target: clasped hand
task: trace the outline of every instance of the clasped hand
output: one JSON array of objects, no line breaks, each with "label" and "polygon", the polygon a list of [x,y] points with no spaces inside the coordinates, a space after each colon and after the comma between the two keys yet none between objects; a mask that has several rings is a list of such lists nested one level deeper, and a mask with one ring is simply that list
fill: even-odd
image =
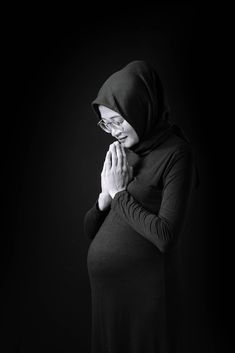
[{"label": "clasped hand", "polygon": [[125,190],[128,184],[133,177],[133,167],[129,166],[126,158],[126,154],[123,146],[119,142],[115,141],[115,142],[111,144],[108,151],[107,151],[101,175],[101,182],[102,192],[109,194],[114,199],[115,194],[120,191]]}]

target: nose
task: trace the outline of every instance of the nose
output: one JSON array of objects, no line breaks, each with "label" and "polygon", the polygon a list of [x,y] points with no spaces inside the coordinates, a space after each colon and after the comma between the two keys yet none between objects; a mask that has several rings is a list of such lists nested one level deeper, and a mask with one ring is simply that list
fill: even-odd
[{"label": "nose", "polygon": [[115,132],[115,129],[112,128],[111,133],[114,138],[119,138],[121,135],[120,130],[118,133],[117,129]]}]

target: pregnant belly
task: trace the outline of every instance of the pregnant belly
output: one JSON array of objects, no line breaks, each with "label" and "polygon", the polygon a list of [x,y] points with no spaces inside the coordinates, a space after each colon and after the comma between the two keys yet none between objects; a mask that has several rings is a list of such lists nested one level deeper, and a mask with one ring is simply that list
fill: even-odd
[{"label": "pregnant belly", "polygon": [[137,232],[115,213],[111,210],[90,245],[88,250],[87,261],[88,270],[90,277],[100,278],[105,277],[114,278],[116,277],[126,279],[134,278],[136,276],[148,276],[153,273],[156,279],[157,274],[161,272],[163,258],[159,250],[149,241]]}]

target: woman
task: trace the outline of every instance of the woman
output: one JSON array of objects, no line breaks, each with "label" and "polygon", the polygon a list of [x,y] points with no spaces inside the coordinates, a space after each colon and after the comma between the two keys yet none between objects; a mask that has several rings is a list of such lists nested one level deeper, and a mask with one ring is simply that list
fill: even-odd
[{"label": "woman", "polygon": [[106,155],[101,176],[101,192],[97,200],[84,216],[84,231],[92,241],[89,247],[87,261],[92,297],[92,353],[158,353],[180,352],[180,300],[177,265],[177,250],[193,188],[198,186],[199,181],[197,177],[195,160],[192,147],[180,128],[171,122],[165,101],[163,87],[155,70],[145,61],[134,61],[112,75],[105,81],[92,105],[99,120],[98,125],[118,140],[110,145]]}]

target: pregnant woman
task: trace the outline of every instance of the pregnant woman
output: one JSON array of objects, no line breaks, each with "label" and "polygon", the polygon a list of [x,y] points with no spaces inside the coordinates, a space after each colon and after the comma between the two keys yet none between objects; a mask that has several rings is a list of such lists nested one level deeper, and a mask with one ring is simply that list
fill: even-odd
[{"label": "pregnant woman", "polygon": [[92,353],[170,353],[181,352],[181,316],[178,255],[179,239],[184,227],[193,189],[200,185],[192,146],[180,127],[170,122],[170,115],[165,101],[163,88],[158,75],[153,67],[144,61],[133,61],[112,75],[105,81],[92,105],[98,119],[98,125],[117,140],[109,146],[101,174],[101,193],[84,217],[84,232],[91,241],[88,252],[87,263],[91,289],[92,307],[92,340],[91,345]]}]

